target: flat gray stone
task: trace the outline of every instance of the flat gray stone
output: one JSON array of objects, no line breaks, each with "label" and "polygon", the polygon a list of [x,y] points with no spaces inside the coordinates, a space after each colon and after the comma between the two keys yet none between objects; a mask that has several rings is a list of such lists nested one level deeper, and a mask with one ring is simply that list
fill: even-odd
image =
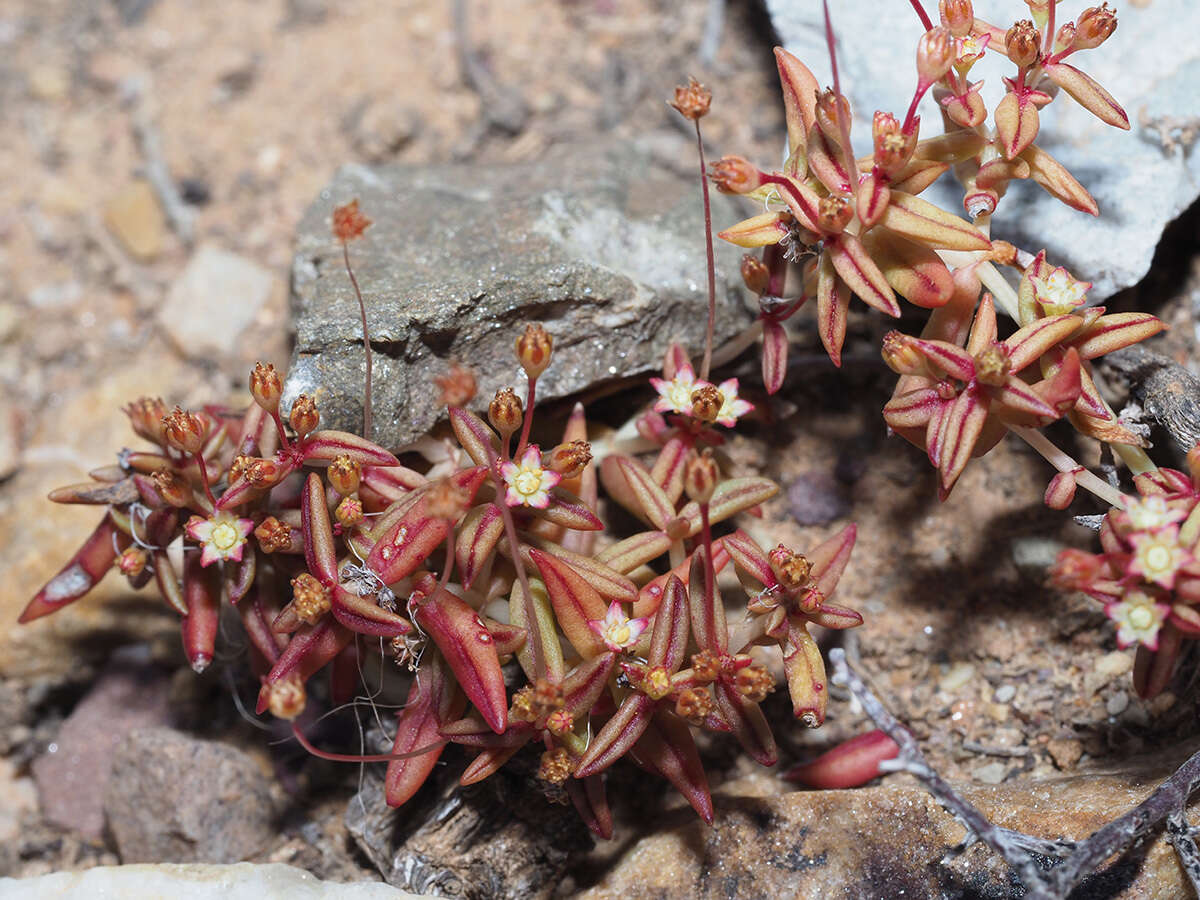
[{"label": "flat gray stone", "polygon": [[[523,395],[525,378],[513,354],[513,343],[527,321],[541,321],[555,340],[554,362],[538,382],[538,399],[562,398],[604,381],[657,370],[670,340],[681,340],[697,357],[702,350],[707,304],[702,210],[697,179],[682,179],[654,163],[649,155],[626,144],[565,148],[532,165],[344,166],[306,214],[299,228],[293,271],[293,303],[298,339],[284,394],[285,409],[299,392],[316,395],[324,427],[361,431],[364,364],[358,307],[329,223],[333,207],[355,198],[373,225],[350,246],[352,262],[366,300],[373,348],[375,440],[391,448],[406,445],[427,431],[443,414],[435,380],[455,362],[471,367],[479,385],[474,407],[482,410],[498,388],[513,386]],[[718,344],[753,322],[738,272],[741,251],[718,240]],[[740,211],[726,197],[714,196],[714,228],[736,221]]]},{"label": "flat gray stone", "polygon": [[276,282],[275,276],[267,269],[252,260],[212,245],[203,245],[196,250],[183,271],[173,284],[158,312],[159,322],[174,343],[189,357],[222,357],[230,351],[232,342],[251,324],[272,295]]},{"label": "flat gray stone", "polygon": [[[1156,0],[1147,4],[1118,4],[1118,26],[1112,37],[1098,49],[1077,52],[1067,60],[1096,79],[1121,103],[1131,121],[1131,133],[1104,124],[1064,94],[1043,111],[1037,144],[1061,161],[1093,195],[1101,211],[1098,219],[1065,206],[1031,183],[1014,183],[998,207],[992,233],[1034,252],[1045,247],[1052,262],[1095,284],[1090,297],[1097,302],[1139,281],[1148,271],[1162,230],[1200,196],[1200,153],[1194,148],[1166,148],[1156,130],[1138,123],[1166,117],[1196,120],[1200,113],[1200,5],[1190,0]],[[870,145],[870,120],[875,109],[888,110],[903,118],[916,83],[915,45],[923,29],[909,3],[830,3],[838,46],[839,76],[855,117],[853,136],[858,153],[866,153]],[[807,0],[768,0],[769,13],[785,47],[809,66],[823,86],[832,82],[821,5]],[[1003,93],[1002,77],[1016,70],[1001,54],[988,54],[972,71],[972,80],[985,79],[983,93],[990,114]],[[1020,0],[975,0],[976,15],[1003,28],[1030,15]],[[961,215],[962,190],[953,179],[945,175],[924,196]],[[940,133],[940,115],[928,95],[920,106],[924,137]],[[1082,0],[1059,7],[1058,24],[1073,20],[1091,1]],[[926,0],[924,6],[936,20],[937,2]]]}]

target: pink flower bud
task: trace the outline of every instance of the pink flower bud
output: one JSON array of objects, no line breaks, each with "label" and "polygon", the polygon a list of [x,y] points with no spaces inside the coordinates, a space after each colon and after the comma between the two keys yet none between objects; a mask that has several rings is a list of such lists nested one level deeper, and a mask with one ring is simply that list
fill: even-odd
[{"label": "pink flower bud", "polygon": [[939,13],[942,24],[948,28],[954,37],[959,38],[967,36],[970,32],[974,22],[973,6],[970,0],[939,0]]},{"label": "pink flower bud", "polygon": [[1022,20],[1015,23],[1007,32],[1005,36],[1005,49],[1011,61],[1020,67],[1028,67],[1034,65],[1041,57],[1041,33],[1030,20]]},{"label": "pink flower bud", "polygon": [[1052,509],[1061,510],[1066,509],[1073,500],[1076,492],[1076,474],[1082,470],[1082,466],[1074,470],[1066,472],[1059,472],[1050,482],[1045,492],[1044,499],[1045,504]]},{"label": "pink flower bud", "polygon": [[1094,7],[1085,10],[1076,21],[1076,31],[1074,43],[1074,49],[1091,49],[1098,46],[1109,38],[1117,26],[1117,20],[1114,11],[1108,8],[1107,2],[1098,8]]},{"label": "pink flower bud", "polygon": [[744,158],[736,156],[725,156],[710,166],[709,176],[718,190],[724,193],[744,194],[753,191],[761,185],[761,174],[756,167]]}]

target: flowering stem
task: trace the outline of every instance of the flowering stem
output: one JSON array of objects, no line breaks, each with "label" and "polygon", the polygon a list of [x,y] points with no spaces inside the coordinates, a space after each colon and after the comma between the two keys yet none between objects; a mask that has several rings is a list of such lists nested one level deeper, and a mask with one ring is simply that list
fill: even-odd
[{"label": "flowering stem", "polygon": [[205,462],[202,453],[198,452],[193,455],[198,466],[201,480],[205,493],[210,503],[215,507],[217,502],[212,492]]},{"label": "flowering stem", "polygon": [[705,549],[705,557],[707,584],[705,600],[706,607],[711,609],[715,601],[715,571],[712,550],[712,544],[711,529],[709,517],[709,504],[705,502],[699,504],[700,508],[702,527],[701,535],[703,545]]},{"label": "flowering stem", "polygon": [[708,313],[705,348],[700,375],[701,380],[708,380],[712,359],[716,308],[715,259],[713,246],[710,197],[699,118],[693,119],[696,133],[705,223],[704,227],[706,250],[708,294]]},{"label": "flowering stem", "polygon": [[294,722],[292,728],[293,735],[303,748],[312,755],[322,759],[338,762],[364,763],[371,762],[389,762],[395,760],[411,759],[441,749],[449,741],[440,740],[421,748],[401,754],[384,754],[356,755],[333,753],[321,750],[307,740]]},{"label": "flowering stem", "polygon": [[442,574],[439,585],[439,591],[445,591],[449,582],[455,559],[455,543],[454,520],[447,519],[446,558]]},{"label": "flowering stem", "polygon": [[1046,438],[1041,432],[1034,429],[1010,425],[1008,429],[1022,439],[1060,472],[1076,472],[1075,476],[1076,484],[1092,493],[1111,506],[1123,509],[1125,505],[1125,497],[1116,489],[1085,468]]},{"label": "flowering stem", "polygon": [[[1133,445],[1113,442],[1109,444],[1134,475],[1156,470],[1158,466],[1152,461],[1142,448]],[[1097,373],[1093,371],[1092,376],[1105,407],[1114,420],[1118,417],[1103,397],[1106,388],[1102,377]]]},{"label": "flowering stem", "polygon": [[535,400],[536,382],[536,377],[530,376],[528,380],[528,386],[526,402],[524,412],[522,428],[515,456],[519,458],[522,454],[527,444],[530,433]]},{"label": "flowering stem", "polygon": [[934,27],[931,20],[919,0],[910,0],[910,3],[914,9],[926,31],[930,30]]},{"label": "flowering stem", "polygon": [[271,412],[280,441],[282,449],[286,451],[291,449],[291,444],[285,430],[282,418],[277,408]]},{"label": "flowering stem", "polygon": [[523,601],[528,632],[527,645],[530,650],[532,665],[536,678],[542,678],[546,673],[546,666],[544,657],[540,621],[537,617],[532,595],[521,555],[516,533],[515,523],[510,510],[504,499],[505,484],[500,472],[499,457],[491,450],[490,445],[485,444],[489,455],[489,470],[497,490],[496,506],[500,511],[515,570],[523,592]]},{"label": "flowering stem", "polygon": [[345,266],[355,293],[360,309],[366,365],[363,412],[363,436],[370,440],[372,436],[373,425],[372,416],[372,357],[365,305],[357,280],[350,263],[348,252],[348,244],[344,239],[342,243]]}]

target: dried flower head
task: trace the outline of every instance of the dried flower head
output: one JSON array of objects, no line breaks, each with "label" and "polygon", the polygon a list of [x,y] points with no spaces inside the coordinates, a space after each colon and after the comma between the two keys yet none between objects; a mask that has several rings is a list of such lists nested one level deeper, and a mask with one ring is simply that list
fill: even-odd
[{"label": "dried flower head", "polygon": [[529,378],[535,379],[541,375],[550,364],[553,345],[553,339],[540,323],[528,323],[524,332],[517,340],[515,347],[518,360]]},{"label": "dried flower head", "polygon": [[177,406],[172,412],[162,418],[163,437],[168,445],[182,453],[195,454],[201,450],[208,432],[208,419],[200,413],[186,412]]},{"label": "dried flower head", "polygon": [[695,725],[701,725],[713,711],[714,705],[710,691],[703,688],[688,688],[680,692],[676,700],[675,713]]},{"label": "dried flower head", "polygon": [[696,120],[708,114],[711,105],[712,93],[702,84],[693,77],[689,76],[689,83],[685,86],[677,86],[674,91],[674,99],[668,102],[682,115],[689,120]]},{"label": "dried flower head", "polygon": [[939,14],[942,24],[946,26],[955,38],[963,38],[969,34],[974,24],[974,12],[971,0],[939,0]]},{"label": "dried flower head", "polygon": [[268,516],[255,528],[254,533],[262,552],[269,554],[286,550],[291,547],[291,536],[292,528],[273,516]]},{"label": "dried flower head", "polygon": [[761,175],[758,169],[741,156],[726,156],[711,164],[709,172],[710,178],[720,192],[734,194],[746,194],[756,189],[762,184]]},{"label": "dried flower head", "polygon": [[267,684],[267,705],[270,712],[275,717],[286,720],[295,720],[303,711],[306,704],[306,691],[303,683],[298,673],[292,674]]},{"label": "dried flower head", "polygon": [[439,389],[440,393],[439,401],[441,405],[449,407],[464,407],[474,399],[477,391],[476,378],[470,369],[458,364],[452,364],[449,370],[445,374],[434,377],[434,382]]},{"label": "dried flower head", "polygon": [[332,229],[334,237],[341,242],[347,242],[361,237],[366,228],[373,224],[359,211],[359,202],[357,198],[334,209],[332,216]]},{"label": "dried flower head", "polygon": [[1073,44],[1074,49],[1091,49],[1097,47],[1106,41],[1116,29],[1117,23],[1115,12],[1109,8],[1105,1],[1100,8],[1092,7],[1085,10],[1078,18],[1075,25],[1075,34]]},{"label": "dried flower head", "polygon": [[179,474],[171,469],[163,468],[153,473],[150,477],[155,488],[166,503],[177,508],[186,508],[193,502],[193,492],[189,483]]},{"label": "dried flower head", "polygon": [[278,411],[280,398],[282,393],[282,379],[272,364],[265,364],[257,362],[250,376],[250,389],[255,402],[267,412],[274,413]]},{"label": "dried flower head", "polygon": [[1041,34],[1031,20],[1019,20],[1005,34],[1005,49],[1011,61],[1020,67],[1024,68],[1034,65],[1041,57]]},{"label": "dried flower head", "polygon": [[690,499],[702,504],[709,503],[720,480],[720,472],[709,448],[700,454],[692,450],[685,463],[684,478],[685,491]]},{"label": "dried flower head", "polygon": [[693,417],[702,422],[711,424],[716,421],[720,414],[724,399],[721,393],[714,385],[701,381],[691,395],[691,413]]},{"label": "dried flower head", "polygon": [[149,557],[145,550],[139,547],[128,547],[115,560],[114,564],[120,573],[130,578],[135,578],[144,572],[149,561]]},{"label": "dried flower head", "polygon": [[430,517],[456,523],[466,511],[470,499],[465,491],[458,487],[452,479],[444,478],[433,484],[427,492],[426,512]]},{"label": "dried flower head", "polygon": [[775,687],[774,679],[763,665],[755,663],[740,669],[734,675],[734,685],[736,690],[750,702],[762,702]]},{"label": "dried flower head", "polygon": [[337,492],[343,495],[353,494],[358,491],[361,481],[361,466],[359,462],[346,454],[340,454],[331,461],[326,473],[330,483]]},{"label": "dried flower head", "polygon": [[345,496],[339,502],[334,511],[334,518],[342,527],[347,528],[361,524],[364,520],[364,512],[361,500],[355,496]]},{"label": "dried flower head", "polygon": [[546,751],[542,754],[537,777],[541,780],[556,785],[561,784],[571,777],[573,769],[568,752],[564,748],[559,747]]},{"label": "dried flower head", "polygon": [[305,572],[298,575],[291,580],[293,591],[292,608],[299,619],[307,624],[314,624],[331,609],[332,604],[330,590],[311,574]]},{"label": "dried flower head", "polygon": [[523,404],[517,394],[510,388],[504,388],[497,391],[488,408],[488,415],[489,421],[502,435],[509,436],[520,428],[523,420]]},{"label": "dried flower head", "polygon": [[805,556],[796,553],[781,543],[776,546],[768,555],[768,562],[772,573],[785,588],[798,588],[807,584],[811,573],[811,564]]},{"label": "dried flower head", "polygon": [[315,400],[306,394],[300,394],[293,403],[289,416],[289,423],[294,430],[301,438],[316,429],[319,423],[319,414]]},{"label": "dried flower head", "polygon": [[575,477],[592,461],[591,445],[585,440],[575,440],[557,445],[550,451],[546,465],[552,470],[564,478]]},{"label": "dried flower head", "polygon": [[161,446],[164,442],[164,425],[163,420],[168,412],[162,398],[141,397],[123,407],[135,433],[147,440]]}]

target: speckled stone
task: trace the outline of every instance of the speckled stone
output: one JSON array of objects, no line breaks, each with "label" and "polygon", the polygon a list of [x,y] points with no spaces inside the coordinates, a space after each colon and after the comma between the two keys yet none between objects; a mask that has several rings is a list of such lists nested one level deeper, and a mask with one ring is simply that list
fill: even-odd
[{"label": "speckled stone", "polygon": [[[367,304],[374,357],[374,437],[389,448],[403,446],[427,431],[443,413],[435,380],[457,362],[472,368],[479,384],[475,405],[481,411],[499,387],[525,387],[512,347],[524,322],[541,321],[555,340],[554,361],[537,383],[539,400],[566,396],[602,382],[657,370],[670,340],[679,339],[695,355],[702,350],[707,305],[703,220],[698,182],[671,174],[627,141],[609,145],[564,148],[534,165],[345,166],[307,212],[299,228],[293,268],[293,296],[297,341],[284,397],[285,408],[301,392],[316,396],[325,427],[361,431],[364,367],[359,310],[329,223],[333,207],[355,198],[373,225],[350,246],[350,256]],[[718,344],[754,321],[742,295],[738,249],[718,240]],[[713,223],[733,223],[747,214],[723,196],[714,196]]]},{"label": "speckled stone", "polygon": [[275,833],[273,822],[274,804],[267,778],[253,759],[230,745],[198,740],[164,727],[132,731],[118,747],[105,794],[104,812],[123,862],[191,862],[228,863],[245,859],[263,850]]}]

